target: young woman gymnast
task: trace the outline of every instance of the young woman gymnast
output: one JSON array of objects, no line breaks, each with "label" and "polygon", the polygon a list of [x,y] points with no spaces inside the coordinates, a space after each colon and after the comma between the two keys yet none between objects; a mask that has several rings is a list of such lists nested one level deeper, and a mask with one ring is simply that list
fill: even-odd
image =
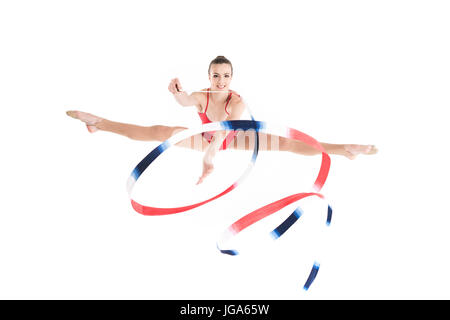
[{"label": "young woman gymnast", "polygon": [[[203,124],[211,122],[230,120],[239,120],[246,108],[245,102],[238,94],[230,89],[233,73],[232,63],[223,56],[218,56],[210,62],[208,70],[210,88],[188,94],[182,89],[179,79],[175,78],[170,83],[168,88],[178,103],[184,107],[190,106],[195,107]],[[176,144],[179,146],[186,147],[204,152],[203,163],[203,172],[197,183],[201,183],[213,170],[213,160],[218,151],[228,149],[253,150],[255,141],[254,136],[255,132],[250,130],[245,132],[241,131],[231,132],[221,131],[201,133]],[[165,141],[173,135],[187,128],[178,126],[155,125],[151,126],[141,126],[111,121],[82,111],[66,111],[68,115],[85,123],[88,130],[92,133],[101,130],[119,134],[135,140],[152,141]],[[259,151],[286,151],[304,155],[315,155],[321,152],[300,141],[263,133],[259,133],[259,140],[265,142],[259,144]],[[370,145],[348,144],[333,144],[320,142],[327,154],[344,156],[350,159],[354,159],[360,154],[370,155],[377,152],[376,146]]]}]

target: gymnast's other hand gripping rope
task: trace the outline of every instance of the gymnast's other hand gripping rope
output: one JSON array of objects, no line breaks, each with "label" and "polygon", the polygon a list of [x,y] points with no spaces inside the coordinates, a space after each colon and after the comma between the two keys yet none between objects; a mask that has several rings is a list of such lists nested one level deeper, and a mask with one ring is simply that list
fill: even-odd
[{"label": "gymnast's other hand gripping rope", "polygon": [[[164,141],[147,155],[134,169],[128,179],[127,188],[131,201],[132,206],[136,212],[145,215],[167,215],[187,211],[203,205],[225,195],[237,187],[248,175],[255,163],[259,148],[259,135],[255,133],[255,146],[251,160],[247,168],[237,181],[220,193],[206,200],[187,206],[171,208],[161,208],[145,206],[132,199],[131,194],[137,180],[156,158],[169,148],[179,142],[196,134],[208,131],[231,130],[255,130],[256,133],[263,132],[301,141],[318,150],[322,153],[322,160],[319,172],[313,186],[314,192],[294,194],[266,205],[246,215],[235,222],[225,230],[217,243],[217,248],[222,254],[237,255],[239,251],[232,249],[224,249],[224,243],[248,227],[280,210],[288,205],[307,197],[314,196],[325,199],[323,195],[319,193],[327,178],[330,166],[330,158],[318,141],[311,137],[295,129],[271,125],[265,122],[255,121],[252,115],[252,120],[238,120],[208,123],[197,128],[186,129]],[[300,218],[302,213],[301,209],[297,208],[289,217],[270,233],[274,240],[280,238]],[[319,270],[320,264],[315,262],[303,288],[308,291]],[[332,208],[328,205],[326,225],[330,225],[332,214]]]}]

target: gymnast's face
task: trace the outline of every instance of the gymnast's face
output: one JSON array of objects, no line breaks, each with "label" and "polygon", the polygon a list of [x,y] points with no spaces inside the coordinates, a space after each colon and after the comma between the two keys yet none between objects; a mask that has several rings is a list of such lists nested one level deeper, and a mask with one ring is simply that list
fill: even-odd
[{"label": "gymnast's face", "polygon": [[211,90],[216,91],[228,90],[232,79],[232,72],[230,64],[222,63],[224,64],[212,64],[210,70],[209,75],[209,79],[211,83]]}]

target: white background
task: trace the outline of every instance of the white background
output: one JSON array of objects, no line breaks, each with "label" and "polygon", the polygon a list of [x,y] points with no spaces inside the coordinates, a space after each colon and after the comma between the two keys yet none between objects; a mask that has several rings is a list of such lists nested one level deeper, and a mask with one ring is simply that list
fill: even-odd
[{"label": "white background", "polygon": [[[171,1],[2,1],[0,5],[0,95],[1,118],[0,287],[1,299],[175,299],[241,299],[350,299],[449,298],[449,211],[446,199],[448,187],[448,117],[450,78],[450,9],[447,1]],[[380,153],[375,156],[362,156],[353,161],[333,156],[329,179],[322,190],[335,208],[333,222],[324,237],[301,237],[307,233],[290,231],[285,240],[237,257],[222,256],[214,246],[219,233],[237,218],[267,203],[296,192],[308,191],[321,158],[279,153],[262,153],[246,183],[227,196],[194,211],[167,217],[143,217],[132,210],[125,188],[126,179],[136,163],[158,144],[151,142],[140,142],[103,132],[89,134],[82,123],[64,115],[67,109],[81,109],[110,119],[144,125],[161,124],[191,126],[200,124],[194,109],[179,107],[167,89],[170,78],[179,77],[185,90],[208,88],[207,66],[216,55],[224,55],[232,61],[235,70],[232,88],[244,96],[257,119],[294,127],[324,142],[377,144]],[[168,173],[153,180],[162,192],[150,193],[142,201],[149,205],[178,205],[180,192],[204,199],[224,177],[238,177],[250,154],[230,152],[218,156],[216,170],[203,187],[193,186],[201,172],[201,154],[181,149],[168,151],[166,160],[155,164],[154,171]],[[301,291],[315,254],[312,243],[325,245],[319,275],[309,292]],[[261,235],[256,227],[247,237],[258,240]]]}]

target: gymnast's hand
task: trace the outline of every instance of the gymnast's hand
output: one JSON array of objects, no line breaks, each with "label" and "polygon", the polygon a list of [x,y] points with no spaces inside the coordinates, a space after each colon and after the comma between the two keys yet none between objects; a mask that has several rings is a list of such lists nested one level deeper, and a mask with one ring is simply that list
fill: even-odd
[{"label": "gymnast's hand", "polygon": [[169,84],[168,88],[170,92],[174,94],[179,93],[183,91],[179,80],[178,78],[173,78]]},{"label": "gymnast's hand", "polygon": [[202,183],[205,178],[213,171],[214,167],[212,161],[206,157],[203,160],[203,171],[202,176],[201,176],[196,184],[198,185],[198,184]]}]

